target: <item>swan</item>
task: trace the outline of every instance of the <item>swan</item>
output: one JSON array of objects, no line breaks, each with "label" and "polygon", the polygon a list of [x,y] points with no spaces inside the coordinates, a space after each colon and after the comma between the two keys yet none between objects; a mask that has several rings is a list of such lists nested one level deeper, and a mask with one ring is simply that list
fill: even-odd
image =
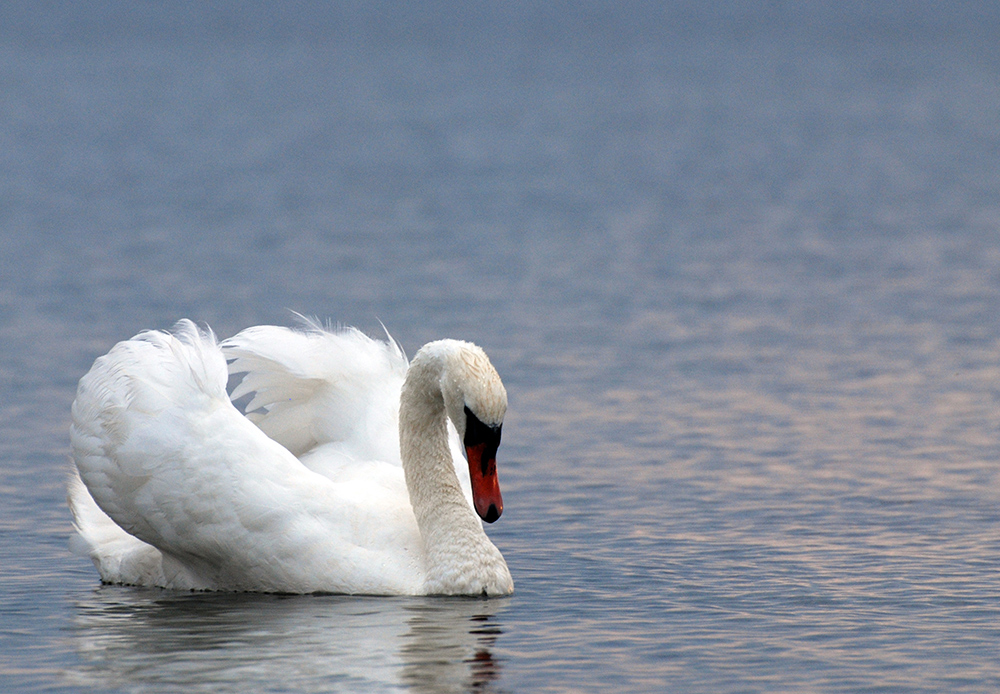
[{"label": "swan", "polygon": [[[193,590],[392,595],[506,595],[514,588],[504,557],[486,535],[481,520],[495,522],[503,508],[496,470],[496,454],[507,404],[506,390],[484,351],[473,343],[441,339],[423,346],[409,364],[395,340],[377,341],[352,328],[324,329],[313,321],[302,330],[257,325],[219,343],[211,330],[182,319],[171,331],[145,331],[112,347],[80,381],[71,412],[70,440],[75,468],[70,474],[68,498],[76,532],[70,546],[92,559],[103,582]],[[243,379],[227,394],[229,377]]]}]

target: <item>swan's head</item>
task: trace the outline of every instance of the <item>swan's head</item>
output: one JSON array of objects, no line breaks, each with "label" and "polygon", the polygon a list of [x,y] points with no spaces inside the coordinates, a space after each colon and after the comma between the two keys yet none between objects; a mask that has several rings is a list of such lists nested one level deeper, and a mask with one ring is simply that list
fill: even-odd
[{"label": "swan's head", "polygon": [[501,516],[503,506],[496,468],[496,456],[501,437],[502,424],[507,408],[507,394],[499,376],[483,350],[472,343],[447,340],[441,342],[444,366],[441,375],[441,388],[447,414],[454,424],[463,443],[469,467],[475,509],[480,517],[491,524]]}]

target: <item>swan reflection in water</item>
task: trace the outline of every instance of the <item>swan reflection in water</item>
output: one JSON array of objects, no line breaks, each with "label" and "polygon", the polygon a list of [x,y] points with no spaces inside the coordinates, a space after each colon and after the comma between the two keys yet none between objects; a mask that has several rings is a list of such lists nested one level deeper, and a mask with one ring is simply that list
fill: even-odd
[{"label": "swan reflection in water", "polygon": [[495,642],[502,632],[497,616],[510,598],[373,598],[342,596],[293,596],[171,592],[159,590],[103,586],[79,601],[71,635],[81,660],[77,669],[67,674],[70,685],[79,687],[227,692],[227,690],[477,692],[497,691],[501,665],[494,653]]}]

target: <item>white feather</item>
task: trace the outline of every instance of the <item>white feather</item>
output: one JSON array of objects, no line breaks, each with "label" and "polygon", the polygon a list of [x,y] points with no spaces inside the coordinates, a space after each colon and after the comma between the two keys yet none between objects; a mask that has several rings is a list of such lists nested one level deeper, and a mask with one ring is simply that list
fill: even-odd
[{"label": "white feather", "polygon": [[[92,556],[104,581],[192,589],[413,594],[429,592],[510,592],[509,572],[472,512],[467,466],[455,464],[459,440],[453,424],[443,445],[465,493],[464,511],[455,511],[453,524],[464,528],[457,538],[482,554],[486,572],[443,566],[428,546],[414,513],[400,461],[398,425],[400,393],[408,368],[398,344],[373,340],[350,328],[333,333],[311,325],[305,333],[272,326],[253,327],[224,342],[225,357],[213,334],[182,320],[172,333],[145,332],[117,345],[82,378],[72,412],[71,442],[79,477],[71,478],[69,495],[82,550]],[[233,406],[225,390],[229,372],[246,374],[230,397],[249,398],[246,417]]]}]

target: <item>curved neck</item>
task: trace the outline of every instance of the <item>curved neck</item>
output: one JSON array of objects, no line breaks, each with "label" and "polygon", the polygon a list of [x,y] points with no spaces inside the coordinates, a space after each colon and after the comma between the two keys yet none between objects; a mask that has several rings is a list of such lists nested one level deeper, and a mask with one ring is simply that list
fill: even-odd
[{"label": "curved neck", "polygon": [[425,541],[436,517],[455,504],[472,514],[462,493],[456,476],[448,443],[447,416],[440,384],[443,368],[442,359],[419,353],[410,366],[401,392],[399,422],[400,450],[403,468],[412,506]]},{"label": "curved neck", "polygon": [[487,537],[478,518],[466,500],[460,488],[448,442],[447,417],[441,386],[446,356],[421,350],[410,365],[401,393],[399,419],[400,453],[410,499],[428,558],[426,586],[429,593],[510,592],[499,588],[510,583],[510,575],[499,552]]}]

